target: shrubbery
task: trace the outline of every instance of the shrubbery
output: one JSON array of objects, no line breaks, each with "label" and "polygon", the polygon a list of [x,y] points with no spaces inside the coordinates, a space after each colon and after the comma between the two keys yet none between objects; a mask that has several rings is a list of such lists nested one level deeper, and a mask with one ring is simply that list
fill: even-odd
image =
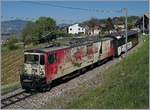
[{"label": "shrubbery", "polygon": [[16,37],[13,37],[9,38],[7,43],[6,46],[9,50],[14,50],[19,48],[19,46],[15,43],[18,43],[18,39]]}]

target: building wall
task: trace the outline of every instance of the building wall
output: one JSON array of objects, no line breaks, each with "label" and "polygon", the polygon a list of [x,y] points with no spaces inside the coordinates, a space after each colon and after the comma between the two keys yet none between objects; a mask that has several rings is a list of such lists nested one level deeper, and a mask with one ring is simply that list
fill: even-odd
[{"label": "building wall", "polygon": [[124,29],[125,27],[125,25],[114,25],[115,28],[119,28]]},{"label": "building wall", "polygon": [[73,25],[68,27],[68,33],[73,34],[84,33],[85,35],[85,28],[81,27],[77,24],[75,24]]},{"label": "building wall", "polygon": [[88,35],[100,35],[98,34],[102,31],[98,29],[90,30],[91,29],[87,30]]},{"label": "building wall", "polygon": [[96,29],[94,31],[94,35],[99,35],[100,30]]},{"label": "building wall", "polygon": [[[144,27],[145,31],[148,31],[149,27],[149,16],[148,18],[145,14],[144,16]],[[136,26],[142,30],[143,30],[143,16],[140,18],[141,19],[136,22]]]}]

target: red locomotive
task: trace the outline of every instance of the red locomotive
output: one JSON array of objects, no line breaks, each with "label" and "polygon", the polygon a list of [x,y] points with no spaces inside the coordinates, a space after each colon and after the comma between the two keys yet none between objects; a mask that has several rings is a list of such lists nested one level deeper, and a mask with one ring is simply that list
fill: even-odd
[{"label": "red locomotive", "polygon": [[[110,35],[100,39],[95,40],[88,42],[83,42],[82,44],[74,45],[59,47],[52,47],[37,49],[28,50],[24,52],[24,66],[22,74],[20,75],[20,79],[22,87],[22,88],[27,90],[34,89],[41,89],[50,88],[50,85],[52,81],[58,78],[77,70],[79,70],[83,68],[93,64],[97,62],[101,62],[102,60],[110,58],[115,56],[119,56],[122,52],[125,52],[125,47],[126,47],[124,34],[123,32],[121,33],[116,33],[110,34]],[[135,31],[129,31],[128,34],[128,41],[127,45],[128,49],[132,48],[134,46],[138,43],[138,33]]]}]

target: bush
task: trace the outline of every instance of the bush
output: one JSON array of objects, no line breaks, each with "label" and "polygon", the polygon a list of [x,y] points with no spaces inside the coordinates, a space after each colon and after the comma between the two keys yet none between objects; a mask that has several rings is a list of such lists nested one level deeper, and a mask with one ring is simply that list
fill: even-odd
[{"label": "bush", "polygon": [[20,47],[15,44],[19,41],[18,40],[16,37],[12,37],[10,38],[9,38],[7,43],[6,46],[8,49],[13,50],[18,49]]},{"label": "bush", "polygon": [[19,48],[20,47],[14,44],[10,44],[6,46],[8,47],[7,48],[10,50],[14,50]]}]

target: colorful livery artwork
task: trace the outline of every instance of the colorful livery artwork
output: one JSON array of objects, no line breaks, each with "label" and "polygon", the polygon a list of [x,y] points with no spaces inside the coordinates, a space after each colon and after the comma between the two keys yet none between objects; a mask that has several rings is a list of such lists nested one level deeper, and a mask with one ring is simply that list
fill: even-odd
[{"label": "colorful livery artwork", "polygon": [[[112,38],[116,36],[108,36],[106,37],[89,43],[85,43],[78,45],[72,46],[52,47],[45,48],[39,49],[28,50],[24,52],[24,66],[23,71],[20,77],[22,88],[27,90],[34,89],[40,89],[49,88],[52,81],[65,75],[80,69],[84,68],[97,62],[100,62],[105,59],[112,58],[115,56],[119,56],[123,51],[125,51],[126,44],[121,40],[117,38]],[[132,48],[136,43],[133,45],[132,41],[137,42],[139,41],[135,41],[135,37],[138,38],[136,33],[131,32],[134,34],[128,35],[131,37],[127,45],[128,45],[128,49]],[[134,40],[131,39],[134,38]]]}]

